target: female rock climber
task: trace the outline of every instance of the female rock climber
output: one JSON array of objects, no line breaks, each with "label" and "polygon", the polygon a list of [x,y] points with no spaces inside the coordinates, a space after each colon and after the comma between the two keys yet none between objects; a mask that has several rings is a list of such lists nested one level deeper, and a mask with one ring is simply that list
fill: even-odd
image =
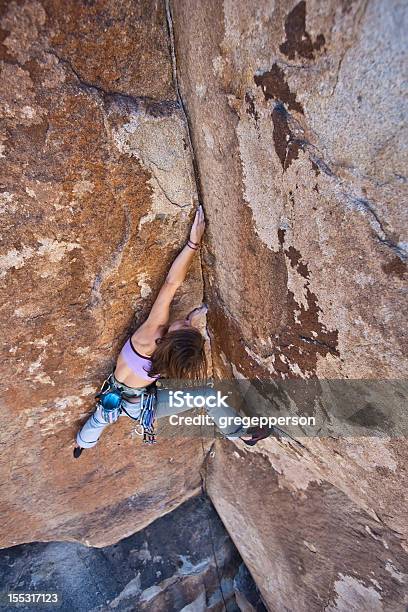
[{"label": "female rock climber", "polygon": [[[200,246],[205,227],[204,210],[199,206],[191,229],[189,239],[174,261],[146,320],[127,340],[119,354],[115,368],[106,381],[108,387],[120,393],[122,410],[118,413],[125,414],[136,420],[141,416],[141,400],[149,390],[155,387],[156,409],[154,418],[159,418],[191,409],[191,405],[186,404],[176,408],[170,406],[168,389],[156,387],[156,382],[159,377],[175,380],[189,379],[198,380],[206,379],[207,367],[204,345],[205,339],[196,326],[199,317],[206,313],[207,308],[204,304],[190,312],[185,319],[177,319],[169,323],[170,306],[177,290],[183,282],[193,259]],[[77,434],[73,457],[78,458],[84,449],[95,446],[103,430],[111,422],[107,417],[100,403]],[[247,428],[233,424],[219,428],[225,437],[238,437],[251,446],[272,433],[268,428]],[[206,406],[207,412],[216,424],[220,422],[220,417],[237,417],[236,412],[224,405],[213,408]],[[188,390],[193,396],[210,394],[214,392],[208,385]]]}]

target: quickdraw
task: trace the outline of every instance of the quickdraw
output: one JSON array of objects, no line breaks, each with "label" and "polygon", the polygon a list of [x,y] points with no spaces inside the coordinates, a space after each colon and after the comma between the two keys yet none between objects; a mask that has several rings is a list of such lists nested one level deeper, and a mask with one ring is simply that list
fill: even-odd
[{"label": "quickdraw", "polygon": [[134,420],[138,421],[138,425],[132,430],[138,435],[143,436],[143,443],[150,444],[156,444],[156,437],[154,425],[156,414],[156,388],[154,387],[153,389],[142,393],[141,400],[142,409],[139,417],[136,419],[129,414],[124,407],[122,408],[127,415]]},{"label": "quickdraw", "polygon": [[150,444],[156,443],[156,437],[154,428],[154,424],[156,413],[156,391],[155,387],[152,391],[147,394],[146,402],[144,402],[144,395],[142,395],[142,411],[140,417],[140,423],[142,427],[143,431],[143,443]]}]

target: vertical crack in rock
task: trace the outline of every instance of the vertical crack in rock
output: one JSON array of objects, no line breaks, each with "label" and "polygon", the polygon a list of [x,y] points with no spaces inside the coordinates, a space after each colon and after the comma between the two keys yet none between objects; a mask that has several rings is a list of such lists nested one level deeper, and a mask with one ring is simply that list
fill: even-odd
[{"label": "vertical crack in rock", "polygon": [[178,79],[177,60],[175,45],[173,22],[170,3],[170,0],[164,0],[169,43],[169,47],[171,59],[173,79],[175,89],[178,101],[186,122],[189,147],[192,159],[193,169],[195,179],[198,198],[199,202],[202,203],[202,193],[201,180],[191,134],[192,134],[192,129],[183,99],[181,95]]},{"label": "vertical crack in rock", "polygon": [[[203,202],[201,178],[192,138],[192,128],[184,102],[182,97],[178,78],[177,59],[175,43],[173,19],[171,9],[170,0],[164,0],[166,20],[168,33],[169,47],[172,69],[173,81],[178,101],[185,120],[188,139],[188,144],[191,156],[194,177],[198,199],[201,205]],[[199,253],[200,261],[201,276],[203,287],[203,297],[205,301],[206,287],[205,278],[203,268],[203,259]],[[211,358],[212,356],[212,348],[210,336],[207,331],[207,339],[209,343]]]},{"label": "vertical crack in rock", "polygon": [[[184,102],[182,98],[178,80],[177,61],[173,24],[170,2],[169,0],[164,0],[169,42],[169,47],[171,59],[174,86],[179,104],[185,120],[188,139],[188,144],[191,156],[193,171],[198,199],[201,204],[203,203],[201,180],[199,170],[192,139],[192,129]],[[208,458],[213,450],[214,442],[206,452],[202,443],[203,461],[201,475],[201,485],[203,493],[207,494],[207,474]],[[225,610],[227,608],[222,585],[222,575],[219,568],[212,535],[210,521],[208,523],[210,533],[210,537],[219,586]],[[203,261],[199,253],[201,275],[204,297],[206,292],[205,278],[203,268]],[[211,338],[207,331],[207,340],[209,344],[211,357],[213,362]]]}]

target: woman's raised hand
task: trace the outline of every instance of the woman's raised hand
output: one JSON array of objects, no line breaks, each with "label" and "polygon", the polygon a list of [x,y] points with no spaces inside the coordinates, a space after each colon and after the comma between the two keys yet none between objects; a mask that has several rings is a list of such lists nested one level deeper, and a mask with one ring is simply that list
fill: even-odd
[{"label": "woman's raised hand", "polygon": [[190,240],[197,244],[201,241],[205,228],[205,223],[204,212],[201,204],[197,210],[192,227],[190,233]]}]

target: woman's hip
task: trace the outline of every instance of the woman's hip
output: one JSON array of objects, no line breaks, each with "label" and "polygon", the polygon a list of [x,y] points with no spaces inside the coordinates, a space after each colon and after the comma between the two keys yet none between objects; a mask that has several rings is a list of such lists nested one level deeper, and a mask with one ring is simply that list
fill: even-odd
[{"label": "woman's hip", "polygon": [[106,381],[115,388],[119,389],[126,398],[127,399],[136,398],[140,396],[146,392],[146,387],[142,387],[138,388],[130,387],[119,381],[115,377],[113,371]]}]

